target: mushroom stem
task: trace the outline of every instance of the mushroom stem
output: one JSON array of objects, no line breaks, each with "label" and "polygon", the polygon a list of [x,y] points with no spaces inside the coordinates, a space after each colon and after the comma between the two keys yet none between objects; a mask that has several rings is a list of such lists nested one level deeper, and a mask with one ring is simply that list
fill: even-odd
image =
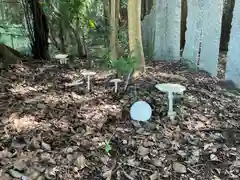
[{"label": "mushroom stem", "polygon": [[169,113],[172,113],[173,111],[173,93],[171,92],[168,93],[169,107]]},{"label": "mushroom stem", "polygon": [[116,83],[115,81],[115,93],[117,93],[118,85],[117,81]]},{"label": "mushroom stem", "polygon": [[87,81],[87,88],[89,92],[90,90],[90,76],[88,74]]}]

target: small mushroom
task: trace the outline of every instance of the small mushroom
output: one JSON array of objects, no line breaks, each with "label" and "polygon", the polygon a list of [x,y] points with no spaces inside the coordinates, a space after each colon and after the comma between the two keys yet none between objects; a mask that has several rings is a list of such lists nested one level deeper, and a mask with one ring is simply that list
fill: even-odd
[{"label": "small mushroom", "polygon": [[90,76],[94,76],[96,73],[97,72],[85,71],[81,73],[82,75],[87,76],[87,88],[89,92],[90,90]]},{"label": "small mushroom", "polygon": [[115,87],[115,93],[117,93],[118,87],[118,83],[122,82],[122,80],[120,79],[113,79],[109,81],[113,83],[114,83]]},{"label": "small mushroom", "polygon": [[68,55],[66,54],[58,54],[54,57],[60,61],[60,64],[67,64],[68,59]]},{"label": "small mushroom", "polygon": [[177,113],[173,111],[173,93],[182,94],[183,94],[183,93],[186,89],[185,87],[179,84],[165,83],[161,84],[158,84],[154,86],[160,91],[168,93],[169,108],[168,112],[168,116],[169,116],[171,120],[174,120],[176,114]]}]

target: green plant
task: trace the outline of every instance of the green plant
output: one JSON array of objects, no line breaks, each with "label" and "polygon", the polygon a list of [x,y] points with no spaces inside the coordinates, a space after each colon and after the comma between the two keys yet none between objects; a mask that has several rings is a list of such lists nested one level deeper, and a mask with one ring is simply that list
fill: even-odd
[{"label": "green plant", "polygon": [[110,154],[110,150],[111,152],[112,148],[110,144],[110,138],[109,140],[105,140],[105,151],[109,156]]},{"label": "green plant", "polygon": [[110,60],[110,67],[114,69],[115,71],[116,69],[117,74],[121,76],[124,76],[130,73],[133,69],[137,69],[139,65],[138,60],[139,59],[130,56],[126,57],[123,56],[121,57],[117,60]]}]

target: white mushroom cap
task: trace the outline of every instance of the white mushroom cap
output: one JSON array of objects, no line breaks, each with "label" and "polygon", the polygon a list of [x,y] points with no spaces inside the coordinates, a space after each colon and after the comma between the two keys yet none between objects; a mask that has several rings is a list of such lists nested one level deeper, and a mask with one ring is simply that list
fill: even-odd
[{"label": "white mushroom cap", "polygon": [[117,82],[118,83],[123,81],[120,79],[113,79],[111,80],[109,81],[111,82],[115,82],[113,83]]},{"label": "white mushroom cap", "polygon": [[58,54],[54,56],[56,57],[54,58],[59,59],[65,59],[69,56],[66,54]]},{"label": "white mushroom cap", "polygon": [[89,71],[85,71],[81,73],[82,75],[87,76],[91,76],[96,74],[96,72]]},{"label": "white mushroom cap", "polygon": [[182,94],[186,89],[185,87],[179,84],[165,83],[161,83],[163,84],[158,84],[154,86],[159,90],[163,92],[169,92]]}]

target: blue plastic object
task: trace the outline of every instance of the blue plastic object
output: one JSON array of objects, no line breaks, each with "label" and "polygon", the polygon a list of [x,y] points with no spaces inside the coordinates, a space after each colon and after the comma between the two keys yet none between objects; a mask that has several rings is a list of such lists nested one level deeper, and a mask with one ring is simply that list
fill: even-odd
[{"label": "blue plastic object", "polygon": [[140,121],[146,121],[150,119],[152,114],[152,109],[151,107],[147,102],[143,101],[139,101],[135,102],[131,107],[130,110],[130,115],[133,120]]}]

